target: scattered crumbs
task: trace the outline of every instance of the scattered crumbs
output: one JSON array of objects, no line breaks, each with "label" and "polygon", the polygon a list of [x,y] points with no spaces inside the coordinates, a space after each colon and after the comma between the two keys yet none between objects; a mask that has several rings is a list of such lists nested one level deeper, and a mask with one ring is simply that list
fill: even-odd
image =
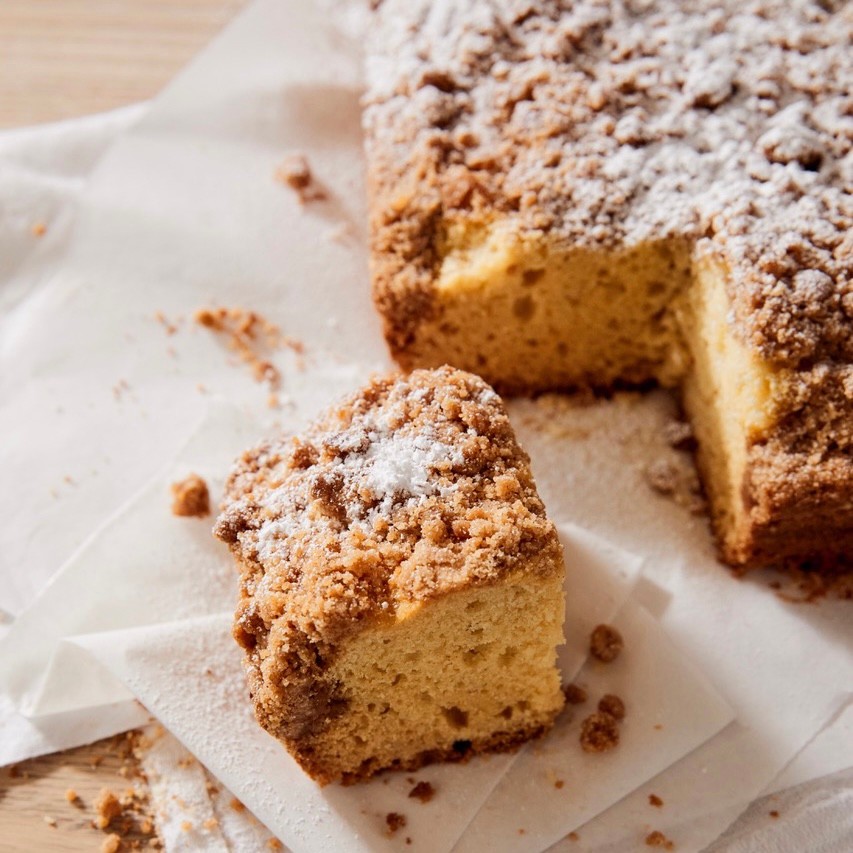
[{"label": "scattered crumbs", "polygon": [[326,194],[322,188],[317,185],[306,157],[299,153],[291,153],[286,156],[275,171],[276,180],[295,191],[301,205],[310,201],[317,201],[326,198]]},{"label": "scattered crumbs", "polygon": [[580,840],[580,837],[578,833],[572,830],[566,837],[569,841],[576,842]]},{"label": "scattered crumbs", "polygon": [[575,684],[568,684],[563,687],[563,693],[567,704],[573,705],[577,705],[585,703],[588,697],[587,692],[581,687]]},{"label": "scattered crumbs", "polygon": [[673,495],[677,489],[679,474],[678,470],[674,464],[668,460],[655,460],[648,465],[645,469],[645,475],[646,481],[652,489],[662,495]]},{"label": "scattered crumbs", "polygon": [[523,828],[519,828],[518,830],[518,834],[520,835],[524,835],[525,833],[525,829]]},{"label": "scattered crumbs", "polygon": [[117,853],[120,851],[122,844],[121,838],[116,833],[111,833],[102,840],[101,847],[101,853]]},{"label": "scattered crumbs", "polygon": [[57,823],[56,819],[52,816],[48,815],[43,815],[43,819],[45,823],[49,826],[53,828],[57,828]]},{"label": "scattered crumbs", "polygon": [[423,803],[427,803],[431,801],[435,795],[435,790],[432,784],[427,781],[419,781],[414,786],[409,793],[408,796],[419,800]]},{"label": "scattered crumbs", "polygon": [[666,837],[663,833],[657,830],[654,830],[647,835],[645,839],[645,844],[648,846],[661,848],[667,850],[674,850],[675,846],[673,842]]},{"label": "scattered crumbs", "polygon": [[104,788],[100,792],[93,805],[95,816],[94,822],[97,829],[106,829],[111,822],[121,815],[123,810],[120,801],[111,790]]},{"label": "scattered crumbs", "polygon": [[130,390],[130,387],[126,380],[121,379],[113,386],[112,391],[113,395],[116,401],[120,402],[126,392]]},{"label": "scattered crumbs", "polygon": [[214,816],[205,820],[202,825],[205,830],[211,831],[215,829],[219,826],[219,822]]},{"label": "scattered crumbs", "polygon": [[618,696],[611,694],[607,694],[601,698],[598,704],[598,710],[610,715],[619,721],[623,720],[626,712],[623,700]]},{"label": "scattered crumbs", "polygon": [[210,515],[210,500],[208,488],[204,479],[194,473],[181,480],[171,484],[172,503],[171,510],[175,516],[202,518]]},{"label": "scattered crumbs", "polygon": [[590,654],[601,662],[608,663],[613,662],[622,651],[624,644],[621,634],[614,627],[604,624],[600,624],[593,631],[590,638]]},{"label": "scattered crumbs", "polygon": [[80,799],[79,794],[72,788],[68,788],[65,792],[65,798],[68,803],[73,804],[80,804]]},{"label": "scattered crumbs", "polygon": [[184,832],[191,832],[193,829],[193,822],[186,820],[181,823],[181,830]]},{"label": "scattered crumbs", "polygon": [[178,327],[176,323],[169,320],[162,311],[157,311],[154,315],[155,321],[162,325],[167,335],[173,335],[178,331]]},{"label": "scattered crumbs", "polygon": [[284,850],[283,844],[276,838],[269,838],[266,843],[266,845],[270,850],[279,851]]},{"label": "scattered crumbs", "polygon": [[297,368],[302,369],[302,356],[305,350],[304,344],[297,339],[283,335],[278,327],[256,312],[238,307],[227,308],[205,308],[197,310],[193,318],[197,324],[223,337],[227,345],[250,369],[255,380],[266,384],[271,394],[278,390],[281,380],[280,372],[264,355],[265,351],[286,347],[297,355]]},{"label": "scattered crumbs", "polygon": [[774,809],[769,812],[770,817],[775,818],[773,819],[778,818],[780,814],[779,811]]},{"label": "scattered crumbs", "polygon": [[676,420],[671,420],[663,427],[663,437],[667,444],[674,449],[680,450],[691,451],[696,448],[696,442],[692,427],[688,422]]},{"label": "scattered crumbs", "polygon": [[395,812],[390,812],[386,815],[385,820],[389,835],[393,835],[400,829],[406,826],[407,821],[405,815]]},{"label": "scattered crumbs", "polygon": [[609,751],[617,746],[620,738],[617,720],[609,714],[601,712],[596,712],[586,718],[581,724],[580,742],[584,752],[596,753]]},{"label": "scattered crumbs", "polygon": [[664,728],[662,724],[658,723],[659,724],[655,724],[653,727],[655,730],[660,731]]},{"label": "scattered crumbs", "polygon": [[238,799],[235,797],[231,799],[229,804],[231,809],[238,813],[245,811],[245,805]]},{"label": "scattered crumbs", "polygon": [[46,233],[47,229],[46,223],[40,221],[33,224],[31,228],[31,232],[33,236],[38,237],[42,237]]},{"label": "scattered crumbs", "polygon": [[411,837],[407,836],[405,839],[405,840],[406,845],[411,845],[412,843],[412,841]]},{"label": "scattered crumbs", "polygon": [[657,808],[661,808],[664,804],[663,800],[658,796],[654,794],[649,794],[648,800],[650,805]]},{"label": "scattered crumbs", "polygon": [[563,779],[557,779],[554,783],[554,787],[559,790],[563,788],[565,783]]}]

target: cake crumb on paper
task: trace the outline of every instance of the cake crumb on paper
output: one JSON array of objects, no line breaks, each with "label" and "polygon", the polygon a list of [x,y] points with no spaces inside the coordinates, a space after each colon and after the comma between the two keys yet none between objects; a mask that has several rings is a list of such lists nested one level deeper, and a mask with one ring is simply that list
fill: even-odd
[{"label": "cake crumb on paper", "polygon": [[598,702],[598,710],[608,714],[619,721],[623,720],[626,712],[624,702],[620,697],[613,694],[607,694]]},{"label": "cake crumb on paper", "polygon": [[770,817],[774,818],[774,819],[779,817],[780,815],[779,811],[774,809],[769,812]]},{"label": "cake crumb on paper", "polygon": [[568,684],[563,687],[563,693],[567,704],[573,705],[577,705],[585,703],[588,697],[586,690],[575,684]]},{"label": "cake crumb on paper", "polygon": [[435,795],[435,790],[431,783],[427,781],[418,781],[408,794],[408,797],[418,799],[421,803],[426,803],[431,801]]},{"label": "cake crumb on paper", "polygon": [[402,828],[406,826],[407,820],[405,815],[395,812],[390,812],[386,815],[385,820],[389,835],[393,835]]},{"label": "cake crumb on paper", "polygon": [[68,803],[76,805],[80,805],[80,797],[78,793],[72,788],[68,788],[65,792],[65,798]]},{"label": "cake crumb on paper", "polygon": [[53,816],[45,814],[43,817],[44,822],[49,826],[53,828],[57,828],[57,821]]},{"label": "cake crumb on paper", "polygon": [[277,851],[282,851],[284,848],[283,844],[276,838],[271,838],[267,840],[266,845],[270,850]]},{"label": "cake crumb on paper", "polygon": [[601,712],[596,712],[585,718],[581,725],[580,743],[585,752],[596,753],[609,751],[619,745],[620,735],[617,720],[609,714]]},{"label": "cake crumb on paper", "polygon": [[648,798],[649,804],[654,807],[659,808],[663,806],[664,804],[663,800],[658,796],[654,794],[650,794]]},{"label": "cake crumb on paper", "polygon": [[573,842],[576,842],[580,840],[580,837],[578,833],[574,831],[568,833],[566,839]]},{"label": "cake crumb on paper", "polygon": [[174,516],[202,518],[207,517],[210,513],[210,499],[208,487],[204,479],[196,474],[192,473],[185,478],[171,484],[172,503],[171,510]]},{"label": "cake crumb on paper", "polygon": [[47,225],[42,220],[33,224],[31,228],[31,232],[33,236],[38,237],[42,237],[47,231]]},{"label": "cake crumb on paper", "polygon": [[645,837],[645,844],[650,847],[655,847],[670,851],[675,849],[674,843],[658,830],[654,830]]},{"label": "cake crumb on paper", "polygon": [[613,662],[622,651],[624,644],[621,634],[614,627],[604,624],[600,624],[593,631],[590,638],[590,652],[593,657],[602,662],[607,663]]},{"label": "cake crumb on paper", "polygon": [[326,192],[317,184],[307,159],[303,154],[294,152],[285,156],[276,170],[275,175],[276,180],[293,190],[296,194],[301,205],[311,201],[318,201],[326,198]]}]

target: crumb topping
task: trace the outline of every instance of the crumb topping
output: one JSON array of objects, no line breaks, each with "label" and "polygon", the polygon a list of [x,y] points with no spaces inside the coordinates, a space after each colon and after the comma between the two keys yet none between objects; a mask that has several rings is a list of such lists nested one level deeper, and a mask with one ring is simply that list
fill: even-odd
[{"label": "crumb topping", "polygon": [[794,0],[730,0],[711,9],[699,0],[644,3],[633,0],[588,0],[566,6],[552,0],[481,2],[384,0],[370,34],[365,124],[371,171],[374,253],[390,291],[376,297],[398,307],[400,344],[428,302],[444,221],[487,222],[496,215],[510,218],[521,234],[546,231],[565,244],[604,247],[683,237],[697,241],[697,251],[721,256],[731,271],[730,294],[736,328],[768,359],[791,367],[821,359],[853,361],[853,224],[851,120],[853,9],[847,4]]},{"label": "crumb topping", "polygon": [[645,837],[645,844],[650,847],[655,847],[670,851],[675,849],[674,843],[669,839],[659,830],[654,830]]},{"label": "crumb topping", "polygon": [[426,781],[420,781],[415,784],[408,794],[409,797],[417,799],[422,803],[426,803],[431,801],[435,795],[435,789],[432,784]]},{"label": "crumb topping", "polygon": [[585,703],[588,697],[586,690],[575,684],[571,684],[563,686],[563,692],[567,705],[577,705]]}]

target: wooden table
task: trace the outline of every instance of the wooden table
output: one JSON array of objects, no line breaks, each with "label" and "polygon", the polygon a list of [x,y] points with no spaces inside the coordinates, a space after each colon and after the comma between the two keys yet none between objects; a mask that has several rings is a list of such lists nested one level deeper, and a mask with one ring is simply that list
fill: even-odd
[{"label": "wooden table", "polygon": [[[123,106],[153,97],[248,0],[6,0],[0,0],[0,129],[65,119]],[[92,826],[92,803],[103,787],[119,793],[127,790],[133,770],[119,740],[112,740],[24,763],[15,768],[0,770],[0,848],[4,851],[58,851],[98,851],[106,835]],[[65,798],[69,788],[80,794],[74,804]]]}]

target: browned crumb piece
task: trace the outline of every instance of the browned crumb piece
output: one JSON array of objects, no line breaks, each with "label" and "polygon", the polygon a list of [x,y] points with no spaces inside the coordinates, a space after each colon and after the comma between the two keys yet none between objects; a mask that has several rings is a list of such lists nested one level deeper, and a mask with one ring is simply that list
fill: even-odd
[{"label": "browned crumb piece", "polygon": [[37,222],[32,225],[31,229],[31,233],[36,237],[40,237],[44,235],[47,230],[47,225],[43,222]]},{"label": "browned crumb piece", "polygon": [[181,830],[184,832],[189,832],[193,830],[193,825],[191,821],[186,820],[181,823]]},{"label": "browned crumb piece", "polygon": [[204,829],[209,830],[213,830],[217,828],[219,824],[218,820],[214,816],[205,820],[202,825]]},{"label": "browned crumb piece", "polygon": [[276,179],[296,192],[300,203],[324,199],[325,193],[315,182],[307,159],[303,154],[294,153],[286,156],[277,169],[275,175]]},{"label": "browned crumb piece", "polygon": [[266,845],[270,850],[279,851],[284,850],[282,843],[276,838],[271,838],[267,840]]},{"label": "browned crumb piece", "polygon": [[779,811],[774,809],[769,812],[769,815],[773,818],[778,818],[780,813],[779,812]]},{"label": "browned crumb piece", "polygon": [[609,663],[615,660],[621,652],[624,644],[621,634],[612,626],[601,624],[593,630],[590,640],[590,653],[598,660],[605,663]]},{"label": "browned crumb piece", "polygon": [[654,794],[650,794],[648,799],[651,806],[659,808],[663,806],[664,804],[663,800],[658,796]]},{"label": "browned crumb piece", "polygon": [[578,833],[572,830],[566,837],[569,841],[576,842],[580,840],[580,837]]},{"label": "browned crumb piece", "polygon": [[435,790],[431,783],[424,781],[420,781],[412,788],[408,795],[411,798],[415,798],[419,800],[423,803],[426,803],[432,800],[435,794]]},{"label": "browned crumb piece", "polygon": [[675,846],[673,842],[666,837],[663,833],[657,830],[654,830],[645,837],[645,844],[648,846],[661,848],[667,850],[674,850]]},{"label": "browned crumb piece", "polygon": [[564,784],[564,780],[559,779],[554,782],[554,787],[559,790],[563,788],[565,783]]},{"label": "browned crumb piece", "polygon": [[655,491],[663,495],[674,495],[678,486],[678,471],[675,465],[671,462],[667,460],[656,460],[648,465],[645,470],[645,475],[648,485]]},{"label": "browned crumb piece", "polygon": [[623,720],[625,716],[625,706],[623,700],[618,696],[611,694],[607,694],[598,702],[598,710],[610,715],[619,721]]},{"label": "browned crumb piece", "polygon": [[230,804],[231,809],[239,813],[245,811],[245,805],[235,797],[231,799]]},{"label": "browned crumb piece", "polygon": [[577,705],[585,703],[588,697],[587,692],[582,688],[575,684],[570,684],[563,687],[563,693],[567,704],[573,705]]},{"label": "browned crumb piece", "polygon": [[692,427],[689,423],[682,421],[677,421],[673,420],[668,422],[664,427],[663,432],[663,438],[670,447],[679,450],[691,451],[695,449],[696,443]]},{"label": "browned crumb piece", "polygon": [[585,719],[581,726],[580,742],[584,751],[594,753],[609,751],[618,745],[620,738],[617,720],[609,714],[597,711]]},{"label": "browned crumb piece", "polygon": [[210,515],[210,502],[209,491],[205,480],[196,474],[190,474],[186,478],[171,485],[172,501],[172,513],[177,516],[202,518]]},{"label": "browned crumb piece", "polygon": [[97,829],[103,829],[107,828],[111,822],[121,815],[123,810],[120,801],[113,792],[108,789],[102,789],[95,801],[93,805],[95,816],[94,822]]},{"label": "browned crumb piece", "polygon": [[43,815],[43,819],[46,824],[54,828],[57,826],[57,822],[55,818],[49,815]]},{"label": "browned crumb piece", "polygon": [[101,846],[101,853],[118,853],[122,846],[122,841],[118,834],[112,833],[103,839]]},{"label": "browned crumb piece", "polygon": [[389,834],[393,835],[400,829],[406,826],[407,821],[405,815],[395,812],[389,812],[385,819]]},{"label": "browned crumb piece", "polygon": [[79,804],[80,800],[79,794],[72,788],[68,788],[65,793],[65,798],[68,803],[75,804]]}]

